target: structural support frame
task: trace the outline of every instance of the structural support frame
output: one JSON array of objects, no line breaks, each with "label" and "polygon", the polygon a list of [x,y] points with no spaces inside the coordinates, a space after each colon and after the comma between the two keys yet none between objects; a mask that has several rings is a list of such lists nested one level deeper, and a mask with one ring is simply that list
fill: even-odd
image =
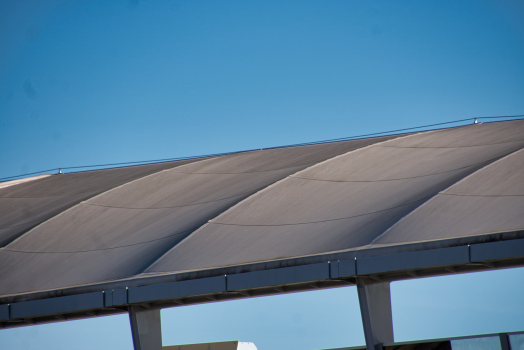
[{"label": "structural support frame", "polygon": [[362,319],[367,350],[381,350],[384,343],[394,343],[394,338],[391,303],[390,282],[373,283],[362,278],[357,278],[357,289]]},{"label": "structural support frame", "polygon": [[134,350],[162,350],[161,319],[159,309],[145,309],[140,306],[129,306],[129,315],[133,341]]}]

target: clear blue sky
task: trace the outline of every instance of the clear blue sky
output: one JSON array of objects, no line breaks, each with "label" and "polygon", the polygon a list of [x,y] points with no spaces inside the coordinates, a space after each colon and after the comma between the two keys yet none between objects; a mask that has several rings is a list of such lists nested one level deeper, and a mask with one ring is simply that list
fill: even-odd
[{"label": "clear blue sky", "polygon": [[[474,117],[524,114],[524,2],[507,0],[435,1],[80,1],[17,1],[0,1],[0,177],[58,167],[187,156],[265,147],[355,135]],[[355,288],[330,290],[163,310],[164,344],[236,339],[255,342],[261,349],[313,349],[363,344],[363,337]],[[392,284],[396,339],[401,340],[492,332],[524,330],[524,268],[500,271],[400,282]],[[0,346],[12,349],[132,349],[127,317],[109,317],[0,331]]]}]

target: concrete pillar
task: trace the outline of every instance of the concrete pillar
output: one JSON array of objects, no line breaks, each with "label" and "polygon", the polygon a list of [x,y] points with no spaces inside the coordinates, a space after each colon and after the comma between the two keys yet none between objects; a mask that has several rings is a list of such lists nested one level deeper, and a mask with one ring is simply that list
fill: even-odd
[{"label": "concrete pillar", "polygon": [[134,350],[162,350],[161,323],[160,314],[160,310],[151,310],[145,309],[139,306],[129,306],[129,315],[133,340]]},{"label": "concrete pillar", "polygon": [[394,341],[390,288],[390,282],[375,283],[371,283],[362,279],[357,279],[357,288],[364,330],[367,350],[381,350],[384,343],[393,343]]}]

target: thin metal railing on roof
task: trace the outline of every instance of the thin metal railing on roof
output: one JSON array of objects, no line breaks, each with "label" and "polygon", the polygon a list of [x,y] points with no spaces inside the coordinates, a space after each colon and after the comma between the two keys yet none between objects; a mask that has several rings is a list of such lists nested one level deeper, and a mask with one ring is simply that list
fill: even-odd
[{"label": "thin metal railing on roof", "polygon": [[85,165],[65,167],[58,167],[45,170],[11,176],[0,178],[0,182],[8,181],[34,175],[52,173],[62,173],[63,170],[82,169],[96,168],[105,169],[110,169],[119,166],[130,166],[154,164],[173,161],[195,159],[220,156],[259,150],[275,149],[289,147],[294,147],[352,140],[360,139],[370,137],[387,136],[399,132],[410,131],[438,126],[453,124],[469,121],[471,121],[475,124],[481,119],[503,119],[515,120],[509,118],[524,118],[524,115],[514,115],[510,116],[475,117],[451,121],[426,125],[374,133],[331,139],[301,143],[286,145],[237,151],[186,157],[167,158],[163,159],[135,161],[114,163],[90,165]]}]

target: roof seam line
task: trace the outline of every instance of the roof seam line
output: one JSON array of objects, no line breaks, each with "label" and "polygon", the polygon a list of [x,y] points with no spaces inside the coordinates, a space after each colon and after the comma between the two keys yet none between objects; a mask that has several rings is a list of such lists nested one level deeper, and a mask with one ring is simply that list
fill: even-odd
[{"label": "roof seam line", "polygon": [[4,227],[0,227],[0,230],[5,229],[21,226],[33,223],[40,221],[40,219],[36,219],[38,220],[34,220],[19,224],[17,224],[10,226]]},{"label": "roof seam line", "polygon": [[255,192],[257,190],[253,190],[253,191],[246,192],[235,195],[234,196],[226,197],[210,201],[205,202],[201,202],[192,204],[176,206],[166,207],[128,207],[114,206],[91,203],[85,201],[80,203],[83,204],[101,207],[120,209],[127,209],[146,210],[167,209],[171,209],[198,205],[211,203],[240,196]]},{"label": "roof seam line", "polygon": [[286,224],[261,225],[237,224],[208,221],[211,222],[209,223],[222,225],[239,226],[255,226],[259,227],[272,226],[290,226],[295,225],[310,224],[326,222],[341,220],[369,215],[394,209],[411,204],[427,199],[433,196],[430,196],[422,198],[413,201],[392,207],[372,212],[357,215],[346,217],[326,220],[306,222]]},{"label": "roof seam line", "polygon": [[180,174],[193,174],[214,175],[229,175],[248,174],[259,173],[275,171],[290,169],[303,167],[309,165],[307,164],[299,164],[299,165],[288,167],[273,169],[257,171],[239,172],[234,173],[230,173],[210,172],[211,173],[205,172],[181,172],[173,171],[173,173]]},{"label": "roof seam line", "polygon": [[451,193],[439,192],[439,194],[451,196],[455,196],[478,197],[524,197],[524,195],[477,195],[473,194],[455,193]]},{"label": "roof seam line", "polygon": [[70,254],[79,253],[92,252],[108,250],[123,248],[133,246],[149,243],[168,238],[181,234],[188,232],[195,229],[200,226],[197,226],[186,230],[162,237],[146,241],[125,245],[96,249],[89,250],[67,251],[28,251],[5,248],[1,250],[21,253],[42,254],[65,254],[69,253]]},{"label": "roof seam line", "polygon": [[[77,207],[82,203],[80,202],[66,209],[42,222],[29,230],[25,232],[12,241],[3,246],[7,247],[10,245],[15,243],[20,240],[24,237],[30,232],[44,224]],[[167,170],[168,169],[164,169],[145,176],[140,177],[131,181],[126,182],[117,186],[111,188],[90,198],[91,199],[98,197],[118,188],[134,182],[154,175]],[[214,158],[207,158],[191,163],[192,164]],[[179,165],[169,169],[171,169],[184,165]]]},{"label": "roof seam line", "polygon": [[[303,169],[294,173],[304,171],[318,165],[328,161],[346,154],[370,147],[377,144],[389,141],[395,139],[403,138],[422,133],[430,133],[433,131],[420,131],[412,134],[406,135],[385,135],[379,137],[390,137],[389,139],[382,141],[377,141],[369,145],[348,151],[329,158],[315,163]],[[246,198],[231,206],[215,216],[216,217],[234,208],[250,198],[266,190],[287,179],[290,175],[287,176],[264,187]],[[152,263],[146,268],[141,272],[144,273],[158,262],[164,256],[174,249],[176,247],[181,245],[193,235],[192,233],[176,244],[167,251],[161,256]],[[201,225],[204,226],[205,224]],[[207,222],[210,223],[210,221]]]},{"label": "roof seam line", "polygon": [[435,173],[417,176],[402,178],[391,179],[377,180],[368,181],[352,180],[336,180],[322,179],[300,176],[291,175],[288,177],[291,177],[309,180],[315,181],[336,182],[359,183],[370,183],[381,182],[394,181],[425,177],[430,176],[442,174],[449,172],[465,169],[471,167],[477,166],[485,163],[494,161],[505,156],[499,156],[494,158],[486,160],[482,162],[462,167]]},{"label": "roof seam line", "polygon": [[[505,155],[501,156],[497,159],[490,162],[482,167],[463,177],[447,187],[444,191],[461,182],[472,176],[483,169],[503,159],[513,154],[523,150],[524,148],[522,147]],[[387,229],[382,232],[382,233],[372,240],[369,244],[375,244],[376,241],[382,237],[396,225],[400,223],[402,220],[421,207],[428,202],[425,202],[415,209],[408,213],[398,220]],[[440,193],[435,194],[434,198],[443,191],[438,192]]]},{"label": "roof seam line", "polygon": [[0,198],[11,199],[34,199],[47,198],[64,197],[73,196],[88,193],[90,192],[77,192],[79,193],[74,193],[63,195],[54,195],[48,196],[26,197],[18,197],[4,196],[0,196]]}]

